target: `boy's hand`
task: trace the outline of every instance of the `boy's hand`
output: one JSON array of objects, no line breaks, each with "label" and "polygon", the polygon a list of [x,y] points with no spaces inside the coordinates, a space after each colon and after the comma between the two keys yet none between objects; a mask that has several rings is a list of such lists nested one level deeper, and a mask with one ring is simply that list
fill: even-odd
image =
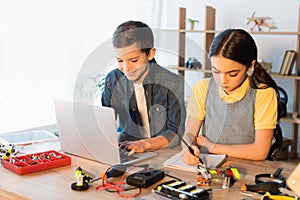
[{"label": "boy's hand", "polygon": [[120,144],[120,147],[129,151],[130,152],[132,152],[129,154],[132,154],[136,152],[143,152],[147,151],[150,147],[150,143],[146,140],[141,140],[137,141],[132,141],[124,142]]},{"label": "boy's hand", "polygon": [[198,147],[194,145],[189,146],[194,150],[194,155],[190,153],[190,152],[187,148],[184,150],[182,151],[184,151],[182,155],[182,158],[184,162],[190,165],[195,165],[199,164],[199,159],[200,151]]}]

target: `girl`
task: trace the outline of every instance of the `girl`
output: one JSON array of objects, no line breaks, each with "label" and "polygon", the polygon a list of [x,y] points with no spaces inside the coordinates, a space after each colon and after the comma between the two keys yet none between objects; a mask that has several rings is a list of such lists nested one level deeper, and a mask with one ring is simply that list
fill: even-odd
[{"label": "girl", "polygon": [[[211,45],[209,55],[212,67],[212,77],[201,80],[195,84],[192,94],[189,100],[187,110],[188,116],[184,138],[192,143],[192,147],[194,151],[194,156],[188,151],[183,152],[183,160],[189,164],[195,164],[199,163],[198,155],[200,154],[199,146],[201,148],[201,152],[221,154],[226,154],[231,157],[241,158],[255,160],[262,160],[266,159],[272,143],[273,132],[276,127],[277,117],[277,86],[275,82],[257,61],[257,48],[255,42],[249,33],[240,29],[229,29],[218,34]],[[202,135],[197,136],[201,128]]]}]

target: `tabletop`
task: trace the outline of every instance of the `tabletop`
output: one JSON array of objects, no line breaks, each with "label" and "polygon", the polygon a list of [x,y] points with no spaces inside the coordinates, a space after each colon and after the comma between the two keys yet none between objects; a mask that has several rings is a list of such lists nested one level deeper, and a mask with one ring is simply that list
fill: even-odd
[{"label": "tabletop", "polygon": [[[80,199],[113,199],[120,198],[116,194],[101,190],[96,192],[96,188],[101,182],[94,182],[88,190],[84,191],[73,191],[71,188],[71,184],[77,180],[74,178],[76,168],[80,166],[80,167],[93,174],[97,177],[109,167],[108,165],[72,155],[66,154],[70,156],[72,160],[71,165],[23,175],[19,175],[1,166],[0,171],[0,175],[1,179],[0,184],[0,194],[5,195],[6,199]],[[222,167],[226,167],[229,166],[238,168],[241,175],[241,178],[232,186],[236,187],[240,187],[243,183],[254,184],[255,175],[261,173],[274,173],[277,168],[283,168],[282,175],[288,177],[296,167],[297,163],[293,163],[282,161],[254,161],[232,158],[227,158]],[[177,177],[191,184],[196,184],[197,174],[193,172],[173,169],[169,168],[164,168],[163,164],[166,160],[180,151],[179,147],[171,149],[162,149],[158,151],[159,155],[153,158],[137,163],[138,164],[148,163],[152,168],[164,170],[165,174]],[[242,199],[246,197],[240,190],[235,189],[227,191],[223,190],[213,190],[213,199],[232,199],[233,195],[237,199]],[[150,187],[143,189],[141,194],[134,199],[163,199],[165,198],[153,192],[153,188],[159,184],[174,179],[165,175],[165,178]]]},{"label": "tabletop", "polygon": [[[1,166],[0,167],[0,199],[14,200],[43,199],[59,200],[64,199],[122,199],[114,193],[110,193],[103,190],[96,190],[96,187],[100,185],[100,181],[93,182],[88,190],[82,191],[75,191],[71,189],[71,184],[76,182],[75,174],[76,168],[80,167],[98,177],[110,167],[109,165],[90,160],[77,156],[66,154],[71,157],[71,165],[55,168],[23,175],[19,175]],[[221,168],[232,167],[236,167],[241,175],[240,179],[234,183],[232,190],[213,190],[212,199],[243,199],[247,198],[239,188],[244,184],[255,184],[255,174],[266,173],[273,173],[279,168],[283,168],[281,175],[287,178],[293,171],[296,167],[298,163],[282,161],[254,161],[227,157]],[[167,160],[182,150],[179,146],[171,149],[164,149],[158,150],[158,156],[136,163],[136,165],[143,164],[148,164],[151,168],[163,170],[165,174],[182,179],[185,183],[196,185],[197,177],[197,173],[193,172],[169,168],[164,167],[163,163]],[[165,178],[147,188],[143,188],[141,194],[134,199],[167,199],[153,192],[153,190],[158,184],[174,179],[166,175]],[[56,131],[56,125],[51,125],[47,127],[38,127],[30,130],[39,130],[42,128],[51,131]]]}]

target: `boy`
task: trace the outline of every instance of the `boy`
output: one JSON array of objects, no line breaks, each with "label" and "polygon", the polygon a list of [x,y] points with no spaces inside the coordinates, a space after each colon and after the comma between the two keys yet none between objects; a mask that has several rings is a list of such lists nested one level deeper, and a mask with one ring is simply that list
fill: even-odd
[{"label": "boy", "polygon": [[111,71],[106,78],[104,91],[102,95],[102,106],[113,107],[118,116],[119,128],[119,142],[132,152],[143,152],[149,150],[155,150],[179,144],[179,139],[184,132],[185,114],[183,80],[175,74],[163,68],[157,64],[154,58],[156,51],[154,44],[153,33],[149,26],[142,22],[138,21],[127,21],[118,26],[113,35],[113,45],[116,50],[116,56],[118,68]]}]

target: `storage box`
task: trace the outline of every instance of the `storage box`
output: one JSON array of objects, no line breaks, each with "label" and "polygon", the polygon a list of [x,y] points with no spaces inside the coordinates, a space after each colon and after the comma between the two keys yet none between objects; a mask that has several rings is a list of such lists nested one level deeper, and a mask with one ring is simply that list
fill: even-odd
[{"label": "storage box", "polygon": [[71,163],[71,159],[69,156],[65,155],[53,150],[49,151],[48,151],[32,154],[30,154],[19,156],[7,158],[2,161],[3,166],[8,169],[20,175],[36,172],[63,166],[70,165]]}]

